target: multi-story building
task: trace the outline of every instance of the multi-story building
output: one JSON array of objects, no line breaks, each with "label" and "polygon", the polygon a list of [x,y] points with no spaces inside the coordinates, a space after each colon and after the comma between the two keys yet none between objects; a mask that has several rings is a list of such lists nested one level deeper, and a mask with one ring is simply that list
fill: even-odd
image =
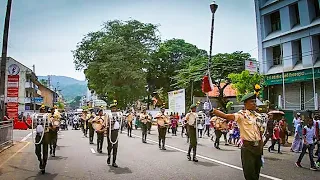
[{"label": "multi-story building", "polygon": [[276,106],[279,105],[284,109],[289,110],[313,110],[318,109],[318,95],[320,92],[320,53],[319,49],[320,45],[320,0],[255,0],[258,44],[258,50],[260,66],[260,73],[266,75],[265,84],[266,86],[264,94],[266,99],[269,99],[270,103]]},{"label": "multi-story building", "polygon": [[94,92],[89,90],[90,89],[87,89],[86,102],[89,103],[90,106],[93,107],[102,107],[100,106],[106,107],[107,105],[108,104],[104,101],[98,98],[98,97]]},{"label": "multi-story building", "polygon": [[45,99],[45,105],[48,107],[52,107],[53,101],[53,91],[41,85],[32,69],[26,66],[12,58],[8,56],[7,61],[5,84],[5,97],[6,107],[8,115],[12,117],[16,117],[18,113],[24,112],[26,114],[35,110],[38,110],[44,101]]}]

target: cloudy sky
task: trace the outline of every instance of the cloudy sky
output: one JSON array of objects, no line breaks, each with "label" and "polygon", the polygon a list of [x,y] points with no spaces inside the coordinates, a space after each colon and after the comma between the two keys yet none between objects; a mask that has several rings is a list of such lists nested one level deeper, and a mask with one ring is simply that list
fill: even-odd
[{"label": "cloudy sky", "polygon": [[[82,37],[89,32],[99,30],[103,21],[118,19],[122,20],[135,19],[143,22],[159,24],[162,40],[174,38],[180,38],[184,39],[188,42],[194,44],[200,48],[208,50],[209,46],[211,19],[211,13],[209,7],[211,0],[13,0],[9,40],[8,55],[19,61],[29,67],[35,64],[37,75],[63,75],[72,77],[80,80],[84,80],[84,74],[75,70],[71,50],[75,50],[77,42],[81,41]],[[253,0],[215,0],[219,5],[216,15],[215,30],[213,52],[231,52],[239,50],[251,53],[254,58],[257,58],[257,44],[254,2]],[[6,5],[6,0],[0,0],[0,24],[1,46],[2,44],[3,27]]]}]

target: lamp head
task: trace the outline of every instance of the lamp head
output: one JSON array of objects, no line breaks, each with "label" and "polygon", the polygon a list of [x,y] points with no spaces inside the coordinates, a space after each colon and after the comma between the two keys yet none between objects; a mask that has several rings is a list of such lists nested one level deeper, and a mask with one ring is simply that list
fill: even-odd
[{"label": "lamp head", "polygon": [[214,0],[210,5],[211,12],[214,14],[218,8],[218,6]]}]

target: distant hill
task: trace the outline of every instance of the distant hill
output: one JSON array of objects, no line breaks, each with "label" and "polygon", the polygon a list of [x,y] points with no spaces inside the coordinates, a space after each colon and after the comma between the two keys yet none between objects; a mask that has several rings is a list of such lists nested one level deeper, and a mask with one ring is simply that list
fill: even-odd
[{"label": "distant hill", "polygon": [[[50,75],[50,84],[55,88],[60,89],[62,94],[67,101],[73,100],[76,96],[82,96],[86,94],[87,90],[87,82],[85,81],[81,81],[70,77],[64,76],[58,76]],[[48,80],[48,76],[38,76],[38,79],[41,80],[41,79]]]}]

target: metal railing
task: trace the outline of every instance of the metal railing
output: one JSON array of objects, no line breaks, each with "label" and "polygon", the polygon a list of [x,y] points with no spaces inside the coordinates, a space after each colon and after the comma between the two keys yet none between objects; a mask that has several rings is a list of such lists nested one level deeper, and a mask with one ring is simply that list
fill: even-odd
[{"label": "metal railing", "polygon": [[9,146],[13,143],[13,121],[0,121],[0,149],[1,151],[4,147]]}]

